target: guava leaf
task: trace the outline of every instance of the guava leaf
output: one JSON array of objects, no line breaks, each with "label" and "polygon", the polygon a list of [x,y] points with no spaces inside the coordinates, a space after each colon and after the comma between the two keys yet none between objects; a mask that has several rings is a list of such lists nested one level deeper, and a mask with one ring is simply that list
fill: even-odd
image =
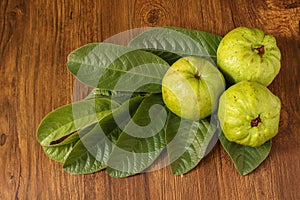
[{"label": "guava leaf", "polygon": [[[42,146],[43,149],[46,155],[50,158],[56,161],[60,162],[64,162],[68,155],[71,151],[73,147],[79,139],[78,133],[76,132],[70,136],[65,140],[58,145],[44,146]],[[71,140],[69,141],[66,140]]]},{"label": "guava leaf", "polygon": [[[42,146],[43,149],[47,156],[56,161],[61,162],[65,162],[65,161],[69,154],[72,150],[74,146],[80,139],[78,132],[77,131],[73,133],[72,133],[62,140],[61,139],[57,141],[52,142],[51,145],[46,146]],[[92,127],[96,124],[92,124],[80,130],[81,134],[82,135],[90,131]]]},{"label": "guava leaf", "polygon": [[42,147],[46,155],[53,160],[57,161],[58,162],[64,162],[73,148],[77,141],[71,143],[59,146],[53,147]]},{"label": "guava leaf", "polygon": [[[105,123],[111,124],[112,122],[106,120],[102,120],[99,125],[95,126],[95,128],[88,133],[89,137],[85,138],[85,137],[78,141],[69,154],[63,165],[63,169],[68,172],[74,174],[86,174],[95,172],[101,170],[105,168],[107,164],[107,160],[112,148],[112,140],[116,140],[118,136],[121,131],[119,130],[117,126],[111,126],[113,130],[106,130],[105,134],[101,138],[99,132],[102,132],[101,126],[106,126]],[[95,155],[91,150],[93,147],[97,151],[98,151]],[[97,154],[101,156],[96,157]],[[94,141],[91,139],[95,139]]]},{"label": "guava leaf", "polygon": [[87,126],[99,120],[105,116],[111,113],[112,105],[116,105],[108,99],[104,98],[96,98],[94,99],[84,100],[63,106],[58,108],[51,112],[43,119],[38,128],[37,133],[37,139],[42,146],[51,146],[54,141],[58,141],[63,138],[74,132]]},{"label": "guava leaf", "polygon": [[115,103],[120,105],[122,104],[130,98],[138,96],[142,96],[148,94],[146,93],[141,93],[137,92],[131,93],[133,92],[127,92],[113,91],[105,90],[98,88],[93,88],[89,94],[87,95],[85,99],[103,98],[107,98],[109,99]]},{"label": "guava leaf", "polygon": [[131,121],[126,125],[117,141],[116,145],[112,152],[108,161],[108,166],[106,170],[109,175],[113,177],[127,177],[141,172],[147,168],[156,160],[163,150],[165,146],[165,133],[164,128],[166,123],[167,115],[161,95],[152,95],[144,97],[145,98],[138,108]]},{"label": "guava leaf", "polygon": [[113,91],[105,90],[98,88],[93,88],[85,98],[86,100],[90,99],[99,98],[108,98],[112,95]]},{"label": "guava leaf", "polygon": [[171,64],[175,61],[181,57],[188,56],[195,56],[207,58],[216,64],[216,55],[217,49],[222,37],[211,33],[195,30],[191,30],[182,28],[172,27],[162,27],[158,28],[153,28],[146,31],[139,35],[130,42],[127,46],[134,48],[147,50],[159,56]]},{"label": "guava leaf", "polygon": [[115,110],[110,114],[103,118],[91,129],[86,133],[79,132],[80,139],[69,154],[63,166],[64,170],[70,173],[75,174],[86,174],[95,172],[106,168],[108,159],[113,147],[122,131],[119,126],[122,126],[122,123],[127,123],[130,119],[130,115],[127,115],[127,111],[133,114],[144,97],[138,96],[127,101]]},{"label": "guava leaf", "polygon": [[234,164],[238,171],[241,175],[246,175],[253,171],[255,169],[266,159],[270,152],[271,148],[271,140],[268,141],[262,145],[257,147],[252,147],[238,144],[230,141],[226,139],[226,138],[222,132],[220,132],[219,137],[221,143],[226,152],[228,153],[234,163]]},{"label": "guava leaf", "polygon": [[[42,146],[45,153],[48,157],[56,161],[60,162],[64,162],[68,155],[72,150],[74,146],[80,138],[77,129],[82,129],[81,135],[88,130],[88,127],[84,127],[90,125],[90,123],[94,123],[110,112],[111,105],[109,105],[111,101],[108,97],[104,95],[100,97],[100,95],[96,95],[92,97],[92,93],[90,97],[83,101],[61,107],[55,110],[44,118],[38,130],[37,138],[41,138],[48,137],[53,137],[49,143]],[[57,119],[56,116],[66,117],[62,120]],[[114,108],[119,105],[113,101]],[[85,115],[86,110],[91,116]],[[80,121],[82,118],[84,121],[82,124]],[[56,136],[50,136],[53,134],[59,134]],[[103,98],[107,98],[105,101]],[[75,107],[75,110],[72,109]],[[82,125],[81,127],[80,122]]]},{"label": "guava leaf", "polygon": [[167,148],[171,170],[174,175],[181,175],[188,172],[198,165],[202,158],[210,151],[217,141],[214,137],[217,129],[216,123],[212,122],[211,124],[208,119],[204,119],[199,121],[195,121],[183,119],[171,114],[168,119],[168,123],[166,129],[166,136]]},{"label": "guava leaf", "polygon": [[97,161],[93,155],[89,153],[89,152],[85,147],[81,140],[79,140],[69,154],[64,163],[63,168],[66,171],[73,174],[87,174],[99,171],[104,168],[107,167],[101,162]]},{"label": "guava leaf", "polygon": [[79,80],[86,85],[99,88],[104,90],[113,91],[142,92],[158,93],[161,92],[161,81],[169,66],[163,59],[151,53],[145,51],[133,49],[128,47],[106,43],[93,43],[81,47],[70,53],[68,57],[67,66],[70,72]]}]

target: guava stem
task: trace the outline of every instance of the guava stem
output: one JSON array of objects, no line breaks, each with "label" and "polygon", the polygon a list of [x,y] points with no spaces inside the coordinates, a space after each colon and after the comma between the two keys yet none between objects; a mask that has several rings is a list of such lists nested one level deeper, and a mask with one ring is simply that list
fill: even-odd
[{"label": "guava stem", "polygon": [[200,72],[196,72],[198,73],[194,75],[195,78],[199,80],[201,77],[201,76]]},{"label": "guava stem", "polygon": [[259,114],[258,117],[252,120],[251,121],[251,127],[257,127],[259,123],[261,123],[262,122]]},{"label": "guava stem", "polygon": [[262,45],[254,49],[258,51],[258,55],[263,56],[264,52],[264,45]]}]

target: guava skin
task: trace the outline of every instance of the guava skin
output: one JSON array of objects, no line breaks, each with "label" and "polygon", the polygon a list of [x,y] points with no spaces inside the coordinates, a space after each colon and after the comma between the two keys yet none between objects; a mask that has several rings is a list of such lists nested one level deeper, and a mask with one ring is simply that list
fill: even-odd
[{"label": "guava skin", "polygon": [[270,84],[280,71],[281,64],[280,63],[281,58],[281,54],[279,49],[276,44],[276,39],[272,35],[266,34],[260,29],[243,27],[239,27],[227,33],[221,41],[218,47],[217,52],[217,62],[218,66],[224,75],[226,79],[232,84],[245,80],[255,81],[267,86]]},{"label": "guava skin", "polygon": [[228,88],[221,96],[219,102],[218,116],[221,128],[226,138],[230,141],[243,145],[254,147],[260,146],[277,134],[279,125],[281,104],[280,99],[276,96],[262,84],[256,82],[246,81],[242,81]]},{"label": "guava skin", "polygon": [[175,63],[173,63],[164,76],[162,82],[162,96],[165,104],[173,113],[180,117],[187,119],[196,120],[203,119],[209,116],[212,112],[216,110],[218,103],[218,99],[220,95],[225,89],[225,81],[223,76],[216,66],[206,59],[191,56],[178,59]]}]

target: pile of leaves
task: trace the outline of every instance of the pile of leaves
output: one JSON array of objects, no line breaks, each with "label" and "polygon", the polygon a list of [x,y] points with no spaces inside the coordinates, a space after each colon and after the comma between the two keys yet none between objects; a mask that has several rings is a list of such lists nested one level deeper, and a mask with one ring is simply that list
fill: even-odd
[{"label": "pile of leaves", "polygon": [[62,163],[65,171],[75,174],[86,174],[104,170],[112,177],[126,177],[146,171],[150,168],[161,155],[167,152],[167,160],[174,175],[181,175],[196,167],[205,155],[209,153],[219,139],[222,145],[231,158],[240,174],[245,175],[254,170],[268,156],[271,146],[271,141],[255,148],[241,145],[228,141],[221,132],[215,112],[207,119],[196,121],[183,119],[171,113],[164,104],[161,93],[161,82],[165,73],[172,63],[184,56],[196,56],[205,58],[216,64],[216,52],[222,37],[211,33],[174,27],[151,28],[134,38],[126,47],[110,43],[94,43],[83,46],[69,54],[67,64],[68,70],[82,83],[92,88],[91,93],[83,100],[58,108],[47,115],[42,121],[37,130],[37,139],[48,157]]}]

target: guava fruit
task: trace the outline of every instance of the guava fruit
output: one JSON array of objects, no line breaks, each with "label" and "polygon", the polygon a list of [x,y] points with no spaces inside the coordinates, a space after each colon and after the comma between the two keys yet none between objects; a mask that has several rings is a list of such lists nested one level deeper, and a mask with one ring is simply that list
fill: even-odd
[{"label": "guava fruit", "polygon": [[265,34],[262,30],[255,28],[239,27],[232,30],[224,36],[219,45],[217,51],[217,64],[228,82],[233,84],[245,80],[255,81],[267,86],[270,84],[280,71],[281,63],[280,65],[281,55],[280,51],[277,46],[275,37],[269,34]]},{"label": "guava fruit", "polygon": [[281,103],[280,99],[276,96],[266,87],[260,83],[249,81],[242,81],[228,88],[221,96],[219,101],[218,116],[221,128],[226,138],[230,141],[240,144],[254,147],[262,145],[276,135],[278,131],[280,116]]},{"label": "guava fruit", "polygon": [[205,59],[192,56],[189,56],[178,59],[168,70],[164,76],[162,82],[162,95],[164,102],[169,109],[178,116],[186,119],[197,120],[208,117],[212,112],[216,110],[218,103],[218,99],[220,95],[225,89],[225,81],[223,75],[213,63]]}]

